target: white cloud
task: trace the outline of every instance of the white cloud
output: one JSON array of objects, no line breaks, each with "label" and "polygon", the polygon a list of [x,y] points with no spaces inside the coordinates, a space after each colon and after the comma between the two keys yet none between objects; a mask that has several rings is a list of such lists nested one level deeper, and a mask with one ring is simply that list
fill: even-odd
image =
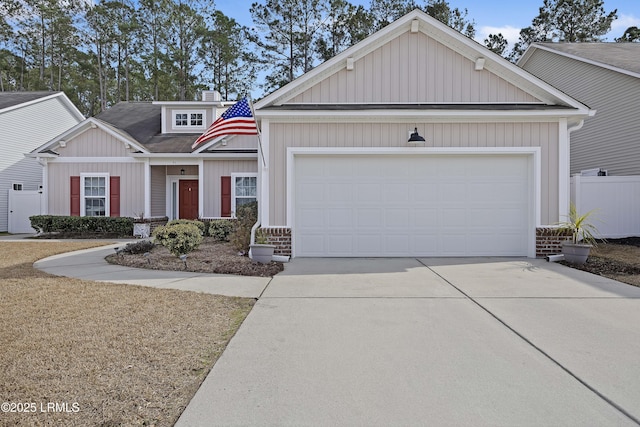
[{"label": "white cloud", "polygon": [[480,27],[476,35],[476,41],[480,43],[480,44],[484,44],[484,40],[491,34],[497,35],[497,34],[501,33],[508,43],[510,49],[517,42],[519,38],[520,28],[513,27],[508,25],[502,27],[484,26]]},{"label": "white cloud", "polygon": [[618,37],[622,35],[626,29],[632,26],[640,27],[640,18],[630,15],[621,14],[617,19],[612,22],[611,31],[607,34],[607,38],[612,39]]}]

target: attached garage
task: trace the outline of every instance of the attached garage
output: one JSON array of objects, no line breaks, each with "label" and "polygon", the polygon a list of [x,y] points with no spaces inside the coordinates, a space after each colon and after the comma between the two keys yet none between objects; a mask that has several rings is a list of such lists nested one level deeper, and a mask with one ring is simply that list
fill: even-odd
[{"label": "attached garage", "polygon": [[258,163],[260,226],[276,246],[276,254],[295,257],[406,257],[541,256],[558,253],[562,239],[555,225],[567,217],[570,201],[569,186],[570,136],[594,111],[430,16],[416,9],[257,102],[254,109],[261,128],[261,159]]},{"label": "attached garage", "polygon": [[377,257],[396,256],[531,256],[535,234],[535,192],[534,153],[471,154],[467,153],[375,154],[305,154],[303,149],[293,159],[292,231],[294,256],[348,257],[363,256]]}]

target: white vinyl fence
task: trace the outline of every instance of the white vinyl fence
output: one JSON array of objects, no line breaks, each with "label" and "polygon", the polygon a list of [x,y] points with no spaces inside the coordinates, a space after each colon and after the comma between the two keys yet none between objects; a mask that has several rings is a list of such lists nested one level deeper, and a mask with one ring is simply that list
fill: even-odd
[{"label": "white vinyl fence", "polygon": [[8,231],[13,234],[28,233],[35,233],[35,229],[31,228],[31,224],[29,217],[35,215],[39,215],[43,213],[44,199],[42,192],[38,191],[19,191],[9,190],[9,200]]},{"label": "white vinyl fence", "polygon": [[571,201],[575,204],[579,214],[593,210],[594,212],[590,218],[598,230],[600,237],[609,238],[616,238],[636,236],[640,236],[640,176],[584,176],[576,175],[571,178]]}]

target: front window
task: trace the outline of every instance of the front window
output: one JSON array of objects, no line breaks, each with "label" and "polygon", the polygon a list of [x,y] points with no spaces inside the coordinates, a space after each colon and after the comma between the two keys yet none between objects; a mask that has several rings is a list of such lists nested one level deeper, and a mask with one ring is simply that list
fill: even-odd
[{"label": "front window", "polygon": [[98,174],[94,175],[81,175],[81,216],[109,216],[108,203],[108,197],[109,193],[108,184],[109,181],[108,174]]},{"label": "front window", "polygon": [[232,211],[235,212],[237,207],[246,204],[257,201],[257,174],[233,174],[232,177],[233,187],[232,192],[233,196],[232,201]]}]

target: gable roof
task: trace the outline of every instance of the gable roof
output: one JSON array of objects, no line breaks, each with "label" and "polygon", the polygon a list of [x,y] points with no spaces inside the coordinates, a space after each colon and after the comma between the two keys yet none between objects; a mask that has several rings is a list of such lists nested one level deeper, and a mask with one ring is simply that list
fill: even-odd
[{"label": "gable roof", "polygon": [[[591,112],[588,107],[499,56],[483,46],[426,14],[422,10],[416,9],[374,34],[262,99],[254,104],[258,117],[268,109],[277,108],[312,86],[345,68],[348,62],[356,61],[390,41],[410,31],[415,32],[419,31],[450,48],[469,60],[482,62],[483,68],[537,98],[545,104],[566,107],[576,110],[575,114],[586,115]],[[290,106],[294,109],[299,106]],[[392,104],[388,108],[394,108]]]},{"label": "gable roof", "polygon": [[127,146],[139,152],[148,152],[148,150],[136,141],[131,136],[107,123],[95,118],[88,118],[50,141],[32,151],[31,154],[37,154],[46,153],[52,156],[56,156],[54,149],[64,141],[71,139],[91,129],[98,128],[113,136]]},{"label": "gable roof", "polygon": [[34,91],[32,92],[0,92],[0,114],[6,112],[16,109],[25,107],[32,104],[54,98],[59,98],[61,101],[74,116],[79,120],[84,120],[84,116],[82,114],[63,92]]},{"label": "gable roof", "polygon": [[537,49],[548,51],[570,58],[640,78],[640,43],[622,43],[608,42],[606,43],[535,43],[530,46],[522,57],[518,62],[518,66],[523,66]]}]

